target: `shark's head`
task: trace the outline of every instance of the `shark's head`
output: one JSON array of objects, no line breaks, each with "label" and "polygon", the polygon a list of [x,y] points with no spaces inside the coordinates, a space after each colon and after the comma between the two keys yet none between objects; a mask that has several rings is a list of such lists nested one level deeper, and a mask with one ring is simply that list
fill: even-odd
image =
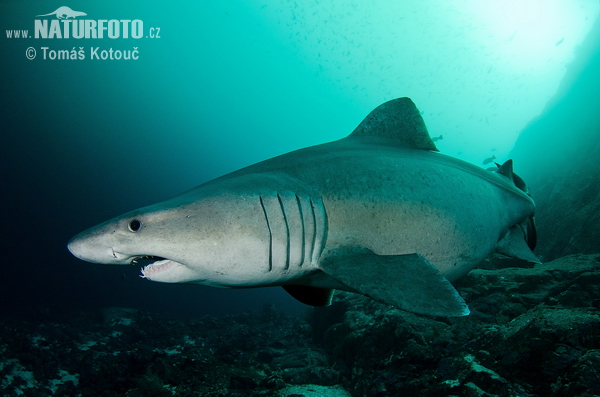
[{"label": "shark's head", "polygon": [[154,262],[142,268],[142,277],[155,281],[175,283],[195,283],[221,287],[244,287],[274,283],[274,275],[270,268],[269,247],[269,230],[258,198],[218,196],[198,198],[196,192],[191,191],[174,199],[136,210],[117,217],[78,234],[68,244],[68,249],[77,258],[94,263],[126,265],[153,260]]}]

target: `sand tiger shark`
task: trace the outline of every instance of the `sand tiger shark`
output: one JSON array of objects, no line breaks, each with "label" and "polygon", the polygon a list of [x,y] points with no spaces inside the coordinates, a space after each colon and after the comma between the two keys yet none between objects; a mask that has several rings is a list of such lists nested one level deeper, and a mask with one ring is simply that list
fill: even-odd
[{"label": "sand tiger shark", "polygon": [[348,137],[339,140],[294,151],[241,169],[203,184],[169,200],[129,212],[76,235],[67,245],[73,255],[88,262],[121,265],[133,264],[142,259],[155,261],[142,268],[142,277],[157,282],[192,283],[229,288],[281,286],[297,300],[312,306],[329,306],[335,289],[358,293],[405,311],[438,316],[460,316],[469,314],[468,307],[451,283],[475,267],[493,252],[539,263],[532,251],[535,245],[534,203],[523,180],[515,174],[510,159],[493,172],[438,152],[414,103],[408,98],[399,98],[385,103],[373,110]]}]

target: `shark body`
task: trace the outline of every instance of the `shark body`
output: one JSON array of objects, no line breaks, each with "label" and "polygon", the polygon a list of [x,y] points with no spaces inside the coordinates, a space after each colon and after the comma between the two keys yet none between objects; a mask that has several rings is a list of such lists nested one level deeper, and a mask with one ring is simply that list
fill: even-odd
[{"label": "shark body", "polygon": [[340,140],[295,151],[252,165],[203,184],[172,199],[127,213],[80,233],[69,242],[68,248],[77,258],[96,263],[128,265],[143,257],[157,260],[141,269],[144,277],[153,281],[176,283],[194,283],[220,287],[239,288],[282,285],[296,299],[313,306],[327,306],[331,301],[333,290],[338,289],[362,294],[400,309],[430,315],[458,316],[468,314],[468,307],[450,283],[468,272],[494,251],[537,263],[532,251],[535,244],[534,205],[522,180],[513,171],[510,159],[494,173],[438,152],[417,109],[409,98],[401,98],[384,103],[373,110],[349,136]]}]

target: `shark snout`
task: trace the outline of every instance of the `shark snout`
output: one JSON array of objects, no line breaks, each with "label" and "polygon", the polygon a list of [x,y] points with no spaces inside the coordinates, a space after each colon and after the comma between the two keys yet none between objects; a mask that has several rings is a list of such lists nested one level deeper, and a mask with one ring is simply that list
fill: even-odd
[{"label": "shark snout", "polygon": [[113,247],[94,244],[90,239],[80,235],[77,235],[68,242],[67,247],[71,254],[80,259],[91,263],[108,264],[127,264],[128,260],[124,256],[117,253]]},{"label": "shark snout", "polygon": [[89,248],[84,239],[75,236],[68,242],[67,247],[71,254],[80,259],[85,261],[98,263],[92,256],[89,250]]},{"label": "shark snout", "polygon": [[70,253],[76,257],[80,259],[83,259],[81,254],[82,250],[82,245],[80,240],[75,237],[74,237],[67,243],[67,247]]}]

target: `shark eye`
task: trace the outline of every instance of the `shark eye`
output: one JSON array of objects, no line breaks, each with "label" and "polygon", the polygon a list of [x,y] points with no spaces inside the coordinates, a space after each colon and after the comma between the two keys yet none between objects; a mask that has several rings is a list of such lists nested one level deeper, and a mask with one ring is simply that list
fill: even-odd
[{"label": "shark eye", "polygon": [[139,231],[142,225],[142,222],[136,219],[134,219],[129,222],[128,227],[131,232],[135,232]]}]

